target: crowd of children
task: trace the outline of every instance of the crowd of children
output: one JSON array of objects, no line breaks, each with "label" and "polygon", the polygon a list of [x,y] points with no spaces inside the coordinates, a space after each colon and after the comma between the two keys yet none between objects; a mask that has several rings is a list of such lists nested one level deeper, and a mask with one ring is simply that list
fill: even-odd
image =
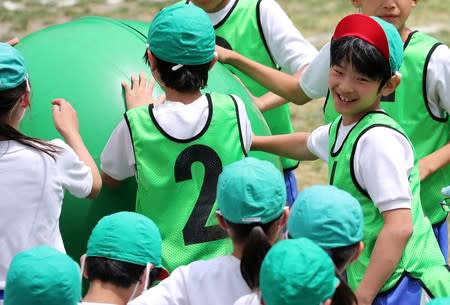
[{"label": "crowd of children", "polygon": [[[395,305],[450,304],[450,268],[447,264],[448,237],[447,214],[450,210],[450,152],[448,114],[450,110],[450,51],[432,37],[406,28],[406,21],[417,0],[352,0],[363,14],[352,14],[339,20],[330,42],[318,54],[294,27],[289,19],[274,0],[193,0],[166,7],[157,13],[150,24],[145,55],[154,80],[148,83],[144,73],[132,76],[132,83],[123,82],[127,107],[124,120],[115,128],[101,155],[102,176],[80,137],[76,112],[64,98],[52,101],[54,126],[65,140],[45,141],[22,134],[18,128],[30,101],[31,88],[23,56],[10,44],[0,42],[0,185],[3,211],[0,221],[3,254],[0,258],[0,301],[7,305],[40,304],[179,305],[224,304],[282,305],[357,304]],[[79,267],[65,252],[59,228],[59,217],[65,189],[76,196],[96,198],[104,182],[108,186],[120,187],[120,181],[133,176],[137,179],[136,212],[121,212],[103,217],[92,231]],[[243,80],[263,110],[276,107],[265,115],[273,136],[254,136],[243,103],[239,96],[202,92],[208,81],[208,72],[219,59]],[[286,100],[301,104],[320,96],[327,96],[324,111],[328,123],[309,133],[292,132]],[[328,185],[307,188],[297,196],[292,170],[298,161],[320,159],[328,163]],[[262,150],[284,157],[281,169],[269,162],[246,156],[249,150]],[[155,81],[165,90],[164,100],[155,103],[150,96]],[[80,280],[88,279],[88,291],[82,296]],[[150,202],[151,209],[144,209],[143,202]]]}]

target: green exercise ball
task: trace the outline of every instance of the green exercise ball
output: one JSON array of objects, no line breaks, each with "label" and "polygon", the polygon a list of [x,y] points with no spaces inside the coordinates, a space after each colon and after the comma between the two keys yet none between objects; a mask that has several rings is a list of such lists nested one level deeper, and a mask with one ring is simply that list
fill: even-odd
[{"label": "green exercise ball", "polygon": [[[112,131],[123,117],[125,110],[125,104],[121,82],[130,78],[131,74],[145,71],[150,78],[150,68],[143,62],[148,24],[135,21],[116,20],[100,17],[86,17],[75,21],[50,27],[31,34],[21,40],[17,47],[23,53],[29,72],[31,84],[31,109],[22,122],[21,130],[26,134],[49,140],[60,137],[52,122],[50,100],[61,97],[72,103],[79,116],[80,132],[88,148],[99,166],[100,155]],[[105,185],[97,200],[77,199],[66,192],[60,222],[61,231],[67,252],[76,259],[85,252],[87,239],[93,227],[102,216],[122,210],[134,210],[136,187],[134,179],[128,179],[120,188],[112,190]],[[222,64],[216,64],[209,74],[209,86],[204,90],[235,94],[241,97],[244,102],[255,134],[267,136],[270,132],[260,112],[256,109],[246,91],[230,72]],[[281,169],[279,158],[270,154],[250,152],[251,156],[268,160]],[[162,92],[159,87],[155,87],[153,97],[158,97]]]}]

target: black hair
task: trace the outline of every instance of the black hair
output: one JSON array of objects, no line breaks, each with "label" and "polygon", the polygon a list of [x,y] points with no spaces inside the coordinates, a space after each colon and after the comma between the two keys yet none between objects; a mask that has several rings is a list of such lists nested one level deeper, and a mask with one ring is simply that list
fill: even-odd
[{"label": "black hair", "polygon": [[[195,65],[185,65],[174,71],[171,69],[178,64],[165,61],[157,57],[153,54],[157,63],[157,69],[164,85],[179,92],[186,93],[193,93],[198,91],[206,86],[208,81],[208,74],[210,63]],[[144,61],[149,65],[148,52],[146,51],[144,55]]]},{"label": "black hair", "polygon": [[337,269],[342,270],[349,261],[351,257],[352,257],[357,253],[359,244],[361,242],[356,242],[356,243],[346,246],[338,247],[331,249],[327,249],[327,250],[335,265]]},{"label": "black hair", "polygon": [[86,257],[85,263],[89,281],[97,280],[108,283],[124,288],[129,288],[139,280],[146,266],[139,265],[101,257],[96,257]]},{"label": "black hair", "polygon": [[17,105],[22,99],[27,89],[27,82],[26,80],[14,88],[0,91],[0,140],[14,140],[24,145],[38,150],[46,154],[55,160],[55,154],[61,151],[60,147],[39,139],[25,135],[18,130],[8,124],[7,121],[13,111]]},{"label": "black hair", "polygon": [[240,262],[240,267],[241,273],[245,281],[251,290],[253,290],[259,287],[259,275],[262,262],[265,256],[271,247],[271,245],[268,236],[272,235],[275,227],[274,225],[284,213],[282,213],[279,217],[265,224],[260,223],[242,224],[237,224],[226,221],[232,231],[233,239],[238,242],[245,243]]},{"label": "black hair", "polygon": [[351,64],[357,72],[373,80],[380,80],[381,82],[378,90],[380,91],[390,78],[392,75],[389,62],[376,47],[360,38],[352,36],[347,36],[331,41],[331,66],[340,65],[343,61]]},{"label": "black hair", "polygon": [[339,285],[336,289],[333,295],[332,300],[332,304],[335,305],[357,305],[358,303],[356,296],[352,290],[348,285],[345,279],[341,276],[337,270],[336,271],[336,277],[340,280],[340,284]]}]

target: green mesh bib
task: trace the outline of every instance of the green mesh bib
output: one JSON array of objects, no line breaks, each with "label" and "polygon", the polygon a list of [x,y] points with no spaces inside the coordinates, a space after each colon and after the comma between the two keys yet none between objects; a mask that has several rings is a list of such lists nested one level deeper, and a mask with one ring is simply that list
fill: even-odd
[{"label": "green mesh bib", "polygon": [[[434,38],[420,32],[412,32],[405,44],[404,61],[400,69],[402,76],[401,84],[396,90],[393,95],[383,98],[381,106],[390,116],[400,124],[412,143],[419,160],[447,144],[450,139],[448,125],[448,115],[443,118],[434,116],[429,108],[426,96],[426,72],[429,59],[434,50],[440,43]],[[441,197],[440,192],[441,188],[447,186],[450,180],[450,165],[442,168],[421,182],[421,201],[425,214],[433,225],[442,221],[448,216],[441,208],[439,204]]]},{"label": "green mesh bib", "polygon": [[[426,96],[426,75],[429,59],[436,47],[441,44],[436,39],[421,32],[412,32],[405,44],[404,59],[400,69],[402,76],[400,85],[393,94],[382,99],[381,108],[385,110],[393,119],[399,123],[412,143],[416,153],[416,158],[420,159],[439,149],[450,141],[450,130],[448,114],[443,118],[435,117],[429,108]],[[441,208],[439,202],[441,198],[440,189],[448,185],[450,178],[450,165],[447,165],[434,173],[421,182],[421,201],[424,212],[433,225],[444,221],[447,215]],[[328,94],[324,107],[325,122],[330,123],[339,115],[334,108],[332,97]]]},{"label": "green mesh bib", "polygon": [[[383,217],[370,198],[367,192],[360,186],[356,180],[353,167],[353,159],[358,141],[362,135],[372,128],[382,126],[395,130],[404,135],[400,126],[386,114],[382,112],[372,112],[365,115],[350,131],[341,147],[337,152],[333,153],[337,137],[338,128],[341,123],[341,116],[334,120],[330,127],[329,148],[329,175],[330,183],[350,193],[360,202],[364,217],[364,224],[363,239],[365,247],[357,261],[349,265],[347,270],[348,282],[352,289],[356,289],[360,283],[368,266],[375,243],[383,224]],[[442,290],[439,281],[431,280],[430,272],[437,274],[444,271],[450,277],[444,266],[445,262],[431,228],[429,220],[424,215],[420,203],[420,187],[417,163],[409,178],[413,198],[411,205],[411,209],[414,231],[407,244],[401,259],[391,276],[382,287],[381,292],[386,291],[394,287],[404,272],[415,278],[426,281],[426,287],[435,294],[439,294]],[[448,290],[450,286],[443,291]]]},{"label": "green mesh bib", "polygon": [[132,109],[125,114],[131,132],[133,146],[136,158],[136,170],[137,186],[136,211],[145,215],[152,219],[160,229],[163,242],[162,249],[164,266],[171,271],[178,266],[187,264],[195,260],[211,258],[232,252],[231,242],[217,224],[215,217],[217,206],[215,202],[217,181],[223,167],[244,157],[245,153],[240,132],[237,105],[231,96],[213,93],[207,96],[209,107],[209,117],[203,130],[193,138],[184,140],[176,139],[167,134],[158,124],[153,115],[152,106]]},{"label": "green mesh bib", "polygon": [[[221,22],[215,26],[216,38],[218,44],[231,49],[257,62],[269,67],[277,68],[268,49],[261,27],[259,17],[259,8],[260,0],[237,0],[234,6],[227,17]],[[262,113],[273,135],[274,134],[283,134],[292,133],[293,129],[290,118],[289,108],[286,104]],[[239,77],[252,94],[259,97],[269,91],[263,87],[251,78],[237,69],[230,65],[226,65],[231,71]],[[281,158],[284,169],[293,169],[297,167],[299,161],[285,158]]]}]

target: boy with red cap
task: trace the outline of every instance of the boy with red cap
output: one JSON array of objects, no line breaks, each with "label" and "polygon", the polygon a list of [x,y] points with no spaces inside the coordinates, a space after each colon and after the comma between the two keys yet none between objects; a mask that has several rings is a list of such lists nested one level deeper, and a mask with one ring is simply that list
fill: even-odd
[{"label": "boy with red cap", "polygon": [[417,163],[411,143],[401,127],[380,109],[381,97],[391,94],[400,82],[400,76],[396,73],[402,61],[403,56],[401,39],[396,29],[388,23],[376,17],[356,14],[343,18],[337,26],[331,42],[331,67],[329,73],[329,88],[336,110],[341,115],[330,124],[318,128],[311,133],[299,133],[288,135],[254,138],[252,148],[304,160],[312,160],[318,157],[328,162],[330,183],[353,195],[361,203],[364,219],[363,241],[365,248],[358,259],[347,268],[349,286],[355,289],[359,304],[420,304],[420,282],[433,297],[449,295],[450,275],[428,220],[424,217],[420,202],[420,183]]}]

